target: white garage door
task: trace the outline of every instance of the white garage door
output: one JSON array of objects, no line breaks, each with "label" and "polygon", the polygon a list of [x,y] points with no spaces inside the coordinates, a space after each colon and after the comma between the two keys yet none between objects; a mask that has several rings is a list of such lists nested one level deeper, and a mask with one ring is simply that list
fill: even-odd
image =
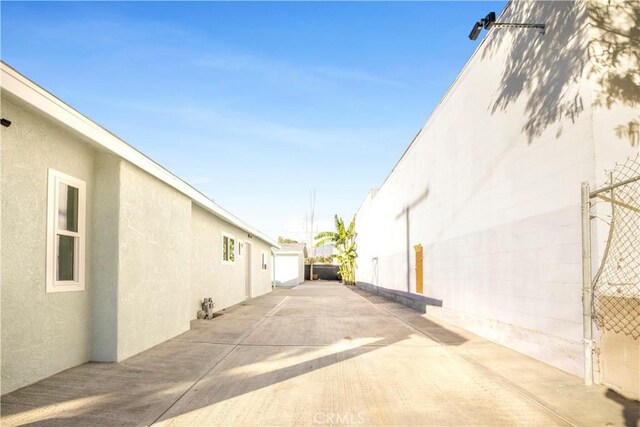
[{"label": "white garage door", "polygon": [[301,280],[299,276],[299,257],[296,255],[277,255],[275,259],[275,278],[277,286],[294,286],[299,284]]}]

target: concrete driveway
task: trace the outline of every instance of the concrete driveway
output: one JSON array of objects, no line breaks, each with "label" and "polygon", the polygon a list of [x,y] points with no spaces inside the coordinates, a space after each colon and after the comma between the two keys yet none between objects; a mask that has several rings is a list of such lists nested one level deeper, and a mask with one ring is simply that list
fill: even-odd
[{"label": "concrete driveway", "polygon": [[223,316],[210,321],[194,321],[190,331],[118,364],[87,363],[2,397],[2,425],[38,423],[48,425],[145,425],[156,423],[170,425],[584,425],[637,425],[640,406],[600,386],[584,387],[581,379],[379,297],[335,283],[315,283],[275,292],[228,309]]}]

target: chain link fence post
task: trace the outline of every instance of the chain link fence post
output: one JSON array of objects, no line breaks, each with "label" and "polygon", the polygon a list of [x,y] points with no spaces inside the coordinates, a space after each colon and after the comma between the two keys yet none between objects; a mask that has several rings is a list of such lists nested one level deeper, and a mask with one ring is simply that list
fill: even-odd
[{"label": "chain link fence post", "polygon": [[585,385],[593,385],[593,330],[592,311],[593,303],[591,265],[591,215],[590,188],[588,182],[583,182],[581,187],[582,245],[582,271],[583,293],[582,297],[583,307],[583,329]]}]

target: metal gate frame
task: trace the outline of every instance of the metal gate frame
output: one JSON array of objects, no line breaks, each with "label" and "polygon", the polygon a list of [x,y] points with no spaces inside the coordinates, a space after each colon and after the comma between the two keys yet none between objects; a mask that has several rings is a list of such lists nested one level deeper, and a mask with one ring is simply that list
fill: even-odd
[{"label": "metal gate frame", "polygon": [[[593,331],[594,312],[593,314],[594,301],[593,297],[594,291],[594,285],[597,278],[592,276],[591,259],[591,219],[596,218],[591,213],[592,204],[591,199],[599,198],[612,203],[612,208],[615,208],[616,201],[609,197],[604,196],[602,193],[609,192],[619,187],[640,181],[640,175],[604,186],[590,192],[590,186],[588,182],[582,182],[581,187],[581,215],[582,237],[582,271],[583,328],[585,385],[592,385],[594,380],[593,371],[593,354],[594,350]],[[608,241],[603,261],[604,263],[609,247],[609,243]]]}]

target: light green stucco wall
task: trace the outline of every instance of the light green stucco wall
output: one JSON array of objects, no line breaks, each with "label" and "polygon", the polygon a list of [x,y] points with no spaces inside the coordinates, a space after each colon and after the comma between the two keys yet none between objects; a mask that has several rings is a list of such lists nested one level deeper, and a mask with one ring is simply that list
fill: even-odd
[{"label": "light green stucco wall", "polygon": [[117,337],[118,279],[120,204],[120,169],[122,161],[118,157],[105,153],[97,153],[95,160],[95,186],[93,206],[92,239],[93,250],[92,264],[93,324],[92,332],[93,340],[91,360],[98,361],[117,361]]},{"label": "light green stucco wall", "polygon": [[[273,257],[271,253],[271,246],[260,240],[254,239],[250,239],[252,251],[252,297],[256,297],[272,291],[272,285]],[[261,253],[265,252],[267,268],[266,270],[262,270],[260,265],[261,259]]]},{"label": "light green stucco wall", "polygon": [[[193,204],[191,199],[127,161],[102,151],[70,130],[34,111],[26,110],[25,103],[2,93],[2,114],[13,122],[9,128],[1,127],[1,197],[2,205],[1,230],[2,394],[9,392],[90,360],[112,362],[123,360],[188,330],[190,320],[196,317],[200,299],[207,295],[215,298],[218,310],[245,300],[245,258],[239,258],[234,266],[221,265],[221,231],[252,242],[252,296],[258,296],[271,290],[270,246],[256,238],[248,239],[247,233]],[[48,168],[52,168],[87,182],[85,291],[53,293],[45,293],[45,272]],[[260,256],[263,251],[269,258],[267,270],[260,270]]]},{"label": "light green stucco wall", "polygon": [[190,239],[191,219],[191,200],[128,162],[122,161],[120,173],[120,193],[118,283],[118,332],[117,359],[121,360],[175,336],[189,329],[188,301],[189,297],[191,245]]},{"label": "light green stucco wall", "polygon": [[[261,252],[271,256],[269,245],[255,238],[248,238],[248,233],[231,225],[194,204],[192,211],[191,226],[192,239],[191,258],[191,296],[189,308],[190,318],[195,318],[203,298],[212,297],[215,304],[215,310],[220,310],[246,300],[245,290],[246,264],[251,259],[251,293],[252,297],[258,296],[271,291],[271,262],[268,262],[268,270],[260,270]],[[236,252],[238,241],[245,241],[245,250],[251,247],[251,256],[236,256],[235,263],[226,265],[222,260],[222,232],[236,239]]]},{"label": "light green stucco wall", "polygon": [[[45,293],[45,274],[48,167],[87,181],[87,224],[91,224],[93,182],[94,150],[63,128],[22,108],[7,95],[2,93],[2,116],[12,120],[10,128],[1,127],[2,196],[1,257],[1,309],[2,393],[8,392],[89,360],[91,343],[91,265],[87,262],[86,291],[51,293]],[[91,259],[91,245],[87,244],[86,259]],[[91,228],[87,226],[87,242],[91,241]]]}]

